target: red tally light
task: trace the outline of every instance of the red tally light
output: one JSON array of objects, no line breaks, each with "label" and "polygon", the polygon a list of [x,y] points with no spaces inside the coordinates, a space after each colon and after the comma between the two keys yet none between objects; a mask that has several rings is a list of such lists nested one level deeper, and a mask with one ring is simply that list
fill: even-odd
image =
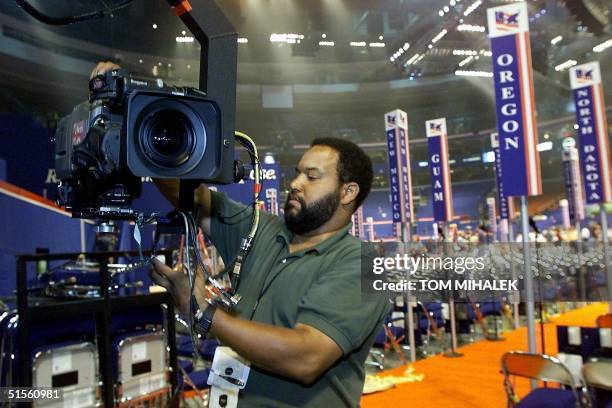
[{"label": "red tally light", "polygon": [[262,185],[260,183],[256,183],[254,186],[254,193],[259,194],[261,190]]},{"label": "red tally light", "polygon": [[189,1],[190,0],[182,0],[179,4],[173,7],[176,14],[176,15],[180,17],[184,14],[192,11],[192,7]]}]

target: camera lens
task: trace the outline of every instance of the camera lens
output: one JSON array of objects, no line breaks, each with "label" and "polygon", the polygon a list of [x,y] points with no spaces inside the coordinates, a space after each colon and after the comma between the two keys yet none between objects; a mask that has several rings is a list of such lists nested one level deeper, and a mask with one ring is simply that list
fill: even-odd
[{"label": "camera lens", "polygon": [[187,161],[194,150],[195,142],[195,133],[192,124],[184,114],[178,111],[169,109],[162,109],[153,112],[146,117],[140,129],[140,133],[139,138],[142,149],[146,156],[154,163],[160,166],[167,167],[176,167],[181,165]]}]

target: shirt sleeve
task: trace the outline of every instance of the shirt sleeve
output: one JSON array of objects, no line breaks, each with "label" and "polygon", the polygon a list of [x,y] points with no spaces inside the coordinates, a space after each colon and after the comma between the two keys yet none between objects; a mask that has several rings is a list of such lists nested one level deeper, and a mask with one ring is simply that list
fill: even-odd
[{"label": "shirt sleeve", "polygon": [[380,324],[389,308],[388,298],[384,296],[366,296],[361,289],[361,269],[360,248],[353,249],[345,256],[338,256],[337,260],[331,268],[322,272],[318,278],[300,301],[299,305],[297,322],[311,326],[321,331],[337,343],[345,356],[357,348],[365,341]]},{"label": "shirt sleeve", "polygon": [[251,224],[251,219],[252,209],[245,205],[237,202],[229,198],[226,194],[217,192],[211,190],[211,233],[209,237],[221,256],[226,265],[232,262],[240,247],[240,241],[249,231]]}]

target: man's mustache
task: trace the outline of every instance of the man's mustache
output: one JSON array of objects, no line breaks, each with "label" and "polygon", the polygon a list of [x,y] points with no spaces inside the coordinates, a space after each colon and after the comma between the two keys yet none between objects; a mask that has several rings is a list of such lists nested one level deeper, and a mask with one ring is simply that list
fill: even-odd
[{"label": "man's mustache", "polygon": [[300,197],[296,195],[290,193],[287,197],[287,203],[292,200],[298,201],[301,205],[302,206],[306,205],[305,204],[305,201]]}]

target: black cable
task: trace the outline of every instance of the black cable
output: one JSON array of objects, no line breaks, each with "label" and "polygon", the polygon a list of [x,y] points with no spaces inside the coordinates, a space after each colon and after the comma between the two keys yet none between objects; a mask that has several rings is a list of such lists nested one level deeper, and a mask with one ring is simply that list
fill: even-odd
[{"label": "black cable", "polygon": [[100,19],[105,17],[120,9],[124,8],[131,4],[133,0],[124,0],[116,6],[103,10],[99,10],[75,16],[55,17],[44,14],[31,5],[27,0],[15,0],[18,6],[20,6],[24,11],[37,20],[46,24],[59,26],[72,24],[95,19]]}]

